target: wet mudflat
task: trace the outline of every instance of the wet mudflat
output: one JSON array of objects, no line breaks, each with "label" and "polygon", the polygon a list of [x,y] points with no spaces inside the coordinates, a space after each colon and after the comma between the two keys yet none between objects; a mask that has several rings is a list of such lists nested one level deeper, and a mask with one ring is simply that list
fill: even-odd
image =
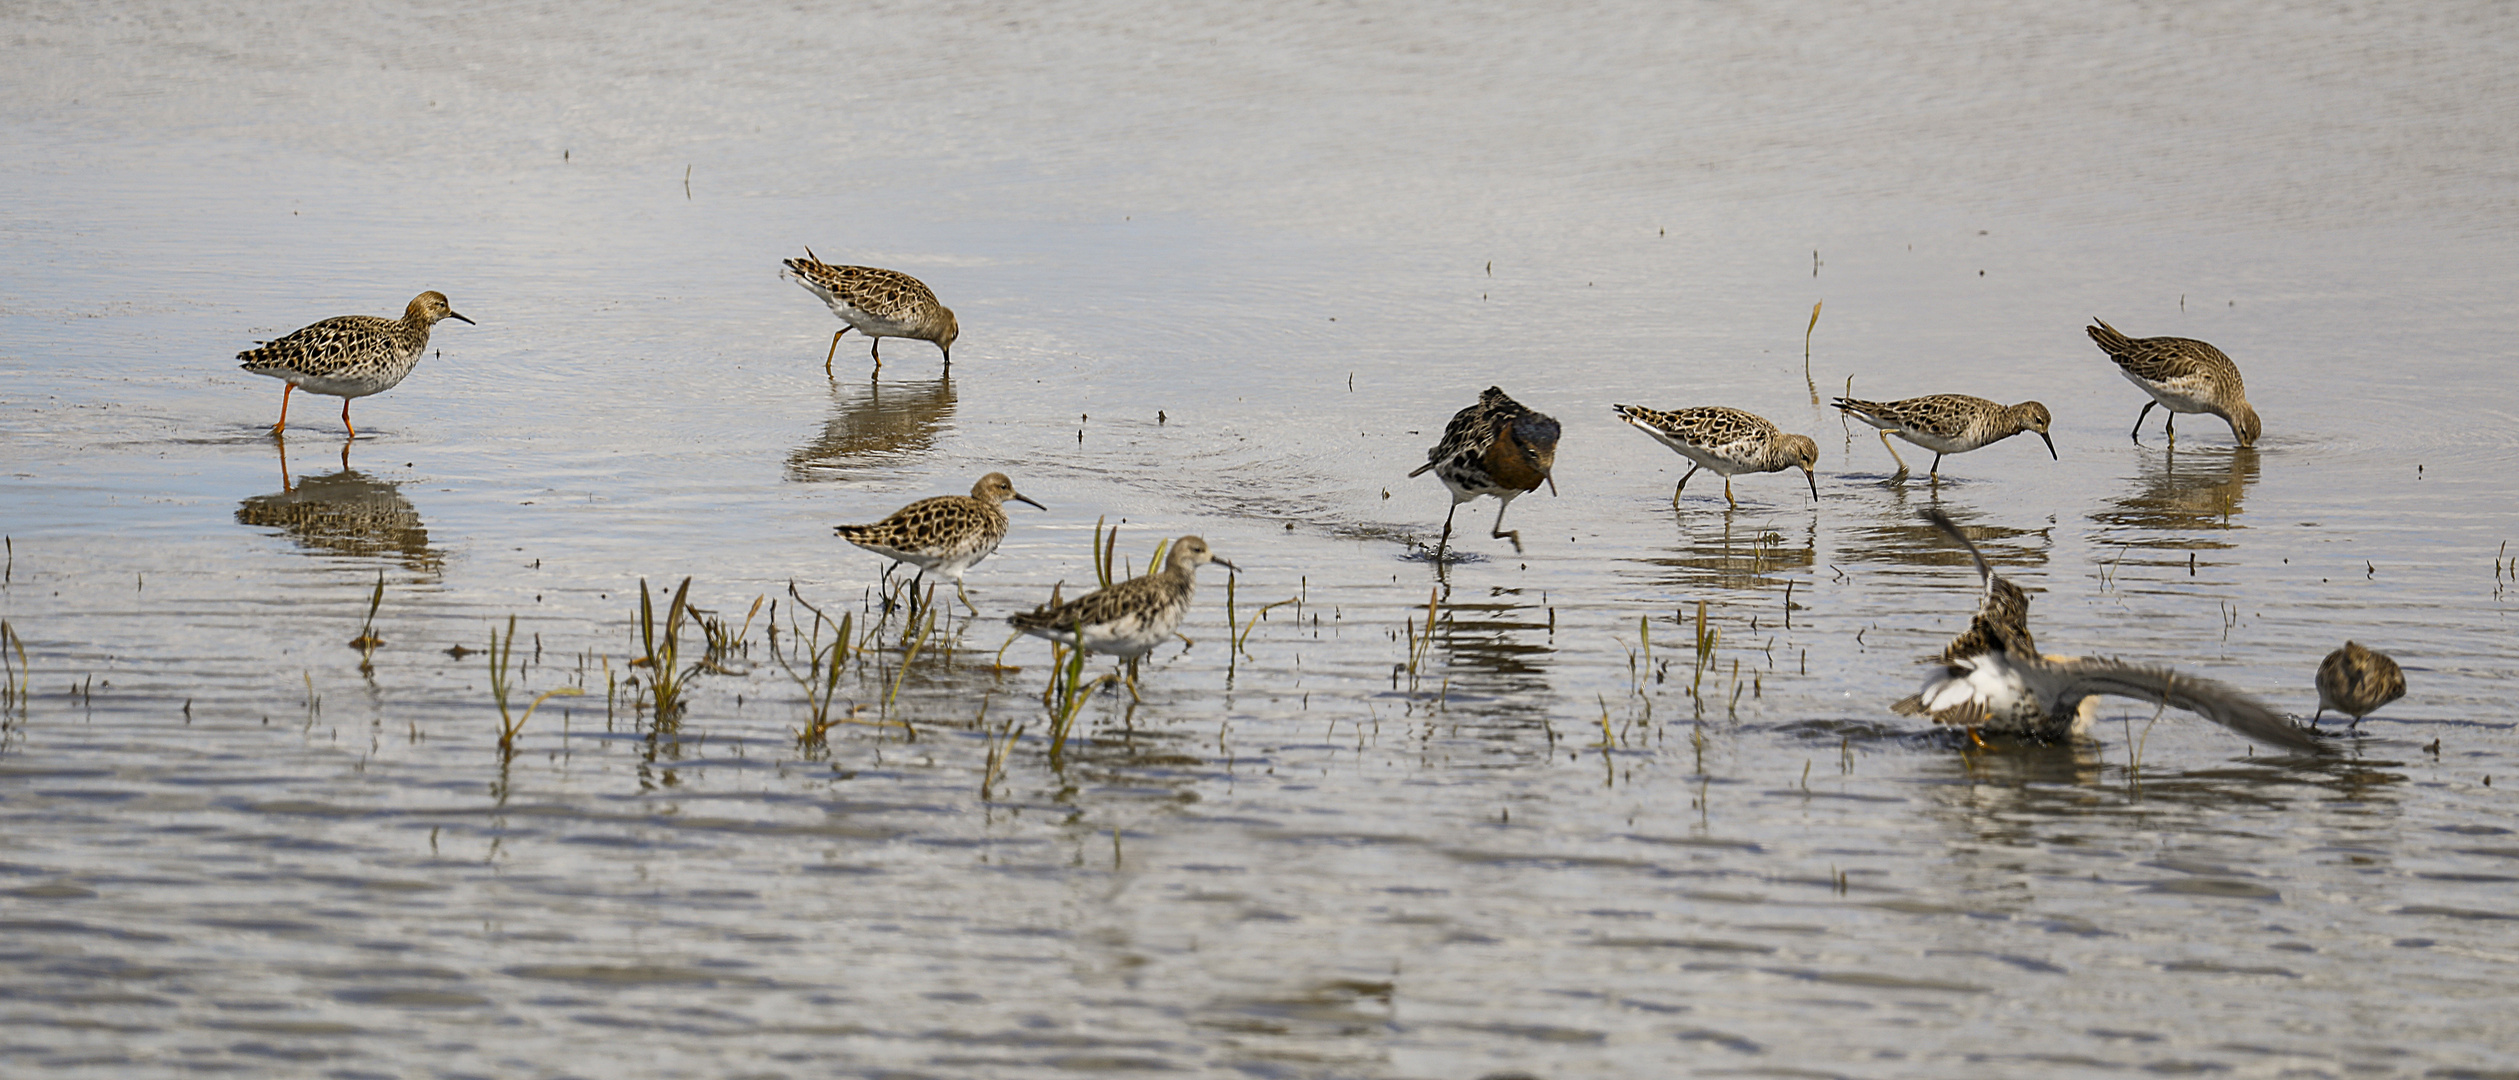
[{"label": "wet mudflat", "polygon": [[[13,11],[0,213],[0,505],[11,696],[0,758],[0,1044],[12,1075],[1570,1076],[2489,1075],[2508,1066],[2513,901],[2513,434],[2509,15],[2489,6],[2371,18],[2214,5],[2175,12],[1413,9],[1280,15],[1103,5],[1024,16],[917,8],[834,16],[713,4],[620,23],[531,10]],[[2045,648],[2178,664],[2308,714],[2316,660],[2350,636],[2394,653],[2413,687],[2331,762],[2278,759],[2194,718],[2119,705],[2087,746],[1972,748],[1887,712],[1974,603],[1974,573],[1917,515],[1940,505],[2027,589]],[[1137,571],[1160,539],[1197,532],[1243,570],[1206,570],[1184,642],[1149,659],[1140,690],[1084,696],[1058,742],[1046,645],[1007,638],[1003,615],[1092,585],[1097,520]],[[331,399],[300,400],[275,444],[279,384],[235,370],[235,351],[334,313],[388,314],[435,288],[480,325],[441,324],[417,374],[340,425]],[[1492,503],[1462,507],[1457,562],[1425,558],[1447,498],[1413,469],[1447,417],[1493,383],[1564,422],[1557,487],[1513,504],[1525,550],[1486,537]],[[999,469],[1035,499],[959,604],[885,612],[881,562],[829,534]],[[2142,400],[2080,333],[2087,320],[2216,342],[2241,364],[2268,434],[2245,451],[2210,417],[2126,438]],[[2051,406],[2060,461],[2026,437],[1946,460],[1941,483],[1892,484],[1879,442],[1820,403],[1847,390],[1869,398],[1953,391]],[[924,343],[892,341],[877,376],[853,334],[824,378],[832,316],[775,270],[802,247],[920,275],[962,318],[950,378]],[[1748,407],[1821,444],[1818,505],[1795,474],[1671,488],[1686,463],[1613,419],[1610,403]],[[683,708],[660,721],[638,620],[642,579],[660,620],[686,577]]]}]

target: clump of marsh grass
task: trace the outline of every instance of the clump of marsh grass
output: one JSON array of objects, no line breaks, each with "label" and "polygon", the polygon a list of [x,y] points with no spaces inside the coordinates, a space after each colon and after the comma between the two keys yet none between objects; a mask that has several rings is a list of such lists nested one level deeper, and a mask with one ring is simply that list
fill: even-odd
[{"label": "clump of marsh grass", "polygon": [[361,672],[372,672],[372,658],[374,651],[385,643],[374,631],[373,622],[380,608],[384,592],[384,576],[380,569],[371,595],[369,607],[359,635],[349,642],[349,646],[361,650]]},{"label": "clump of marsh grass", "polygon": [[496,628],[492,627],[488,652],[490,686],[501,716],[498,746],[503,756],[513,753],[515,741],[536,710],[552,696],[581,696],[585,691],[580,687],[562,686],[545,692],[534,698],[521,715],[512,715],[510,707],[510,666],[516,635],[516,617],[511,614],[508,619],[506,634],[503,639]]},{"label": "clump of marsh grass", "polygon": [[[835,623],[820,609],[803,598],[791,580],[788,590],[793,606],[802,608],[813,616],[809,629],[799,635],[794,629],[791,608],[791,646],[783,651],[779,644],[775,607],[768,628],[769,649],[774,660],[805,693],[808,710],[807,726],[799,733],[799,745],[818,745],[833,723],[831,713],[842,674],[851,653],[855,613],[846,611]],[[833,637],[828,645],[823,644],[824,627],[830,627]]]},{"label": "clump of marsh grass", "polygon": [[[633,667],[645,667],[645,684],[640,693],[659,723],[677,718],[686,704],[683,699],[689,680],[700,668],[696,664],[687,670],[681,667],[679,633],[688,612],[688,592],[692,579],[686,576],[673,594],[663,621],[658,621],[648,583],[641,577],[637,624],[641,654],[631,662]],[[637,675],[630,680],[635,686]]]},{"label": "clump of marsh grass", "polygon": [[22,638],[7,620],[0,618],[0,712],[12,707],[24,718],[29,698],[31,670]]}]

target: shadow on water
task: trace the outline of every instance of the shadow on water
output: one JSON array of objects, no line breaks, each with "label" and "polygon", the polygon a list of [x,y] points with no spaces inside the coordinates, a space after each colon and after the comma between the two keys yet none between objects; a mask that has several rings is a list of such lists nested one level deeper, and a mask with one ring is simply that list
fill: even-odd
[{"label": "shadow on water", "polygon": [[861,391],[835,384],[832,391],[833,411],[820,435],[787,456],[787,479],[799,482],[853,481],[874,478],[890,467],[933,450],[939,432],[950,422],[956,401],[951,379],[941,378],[921,383],[897,383],[888,387],[879,380],[871,380]]},{"label": "shadow on water", "polygon": [[1680,543],[1662,553],[1625,560],[1651,569],[1641,575],[1651,584],[1684,592],[1715,590],[1767,590],[1781,588],[1787,573],[1812,569],[1817,561],[1817,527],[1815,519],[1802,529],[1799,537],[1787,537],[1782,531],[1767,529],[1754,532],[1734,529],[1734,513],[1724,510],[1719,531],[1694,516],[1682,516]]},{"label": "shadow on water", "polygon": [[[2145,529],[2166,533],[2244,529],[2232,520],[2240,514],[2246,492],[2259,478],[2259,453],[2251,447],[2230,449],[2146,454],[2133,490],[2090,514],[2091,520],[2113,528]],[[2166,537],[2134,542],[2139,546],[2229,548],[2231,543]]]},{"label": "shadow on water", "polygon": [[291,480],[284,441],[279,449],[283,491],[243,499],[235,515],[241,525],[280,529],[304,550],[314,554],[393,558],[410,571],[434,576],[443,569],[444,554],[430,546],[428,535],[413,504],[401,495],[396,485],[367,476],[349,467],[347,443],[343,447],[340,472]]}]

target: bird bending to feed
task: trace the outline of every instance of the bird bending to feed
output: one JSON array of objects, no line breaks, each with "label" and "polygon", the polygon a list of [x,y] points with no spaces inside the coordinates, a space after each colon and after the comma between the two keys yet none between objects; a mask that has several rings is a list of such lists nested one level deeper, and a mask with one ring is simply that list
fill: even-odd
[{"label": "bird bending to feed", "polygon": [[880,340],[886,336],[927,340],[937,345],[943,353],[945,371],[950,372],[950,349],[959,332],[956,318],[924,283],[906,273],[874,267],[833,265],[819,262],[808,247],[807,257],[786,259],[781,276],[794,280],[823,300],[846,325],[835,331],[830,352],[826,356],[826,375],[830,374],[840,337],[852,328],[872,339],[871,355],[880,371]]},{"label": "bird bending to feed", "polygon": [[1163,567],[1076,599],[1009,616],[1007,622],[1021,632],[1082,649],[1126,659],[1130,668],[1129,683],[1133,696],[1137,660],[1173,635],[1185,617],[1195,590],[1195,572],[1200,565],[1212,562],[1239,570],[1233,563],[1215,556],[1203,538],[1185,535],[1171,544]]},{"label": "bird bending to feed", "polygon": [[1938,467],[1943,455],[1968,452],[2026,431],[2037,433],[2050,449],[2051,457],[2057,456],[2049,431],[2052,417],[2045,406],[2035,400],[2007,406],[1983,398],[1954,394],[1938,394],[1887,402],[1874,402],[1842,397],[1832,400],[1838,409],[1880,429],[1881,440],[1899,466],[1892,479],[1903,479],[1910,472],[1889,441],[1891,433],[1937,454],[1929,476],[1938,480]]},{"label": "bird bending to feed", "polygon": [[2239,447],[2252,447],[2261,434],[2261,419],[2246,399],[2242,377],[2234,362],[2219,349],[2203,341],[2176,337],[2130,338],[2096,318],[2087,335],[2118,365],[2124,376],[2151,396],[2139,413],[2132,435],[2139,444],[2140,424],[2156,404],[2167,408],[2166,434],[2174,447],[2174,416],[2180,413],[2210,413],[2226,420]]},{"label": "bird bending to feed", "polygon": [[1693,467],[1679,479],[1671,501],[1676,508],[1686,482],[1701,468],[1713,470],[1724,478],[1726,502],[1737,508],[1731,489],[1731,477],[1744,472],[1773,472],[1797,466],[1804,471],[1816,503],[1815,465],[1817,458],[1816,442],[1808,436],[1782,433],[1773,423],[1747,411],[1724,407],[1696,407],[1667,412],[1621,404],[1612,407],[1620,418],[1691,461]]},{"label": "bird bending to feed", "polygon": [[1438,443],[1427,451],[1428,462],[1408,474],[1411,478],[1433,470],[1454,496],[1437,550],[1447,543],[1457,506],[1483,495],[1500,499],[1499,513],[1490,537],[1512,540],[1518,552],[1521,547],[1518,532],[1501,530],[1502,517],[1513,499],[1546,483],[1555,494],[1552,471],[1561,426],[1555,419],[1522,406],[1495,386],[1484,391],[1478,403],[1455,413]]},{"label": "bird bending to feed", "polygon": [[445,318],[474,322],[451,309],[444,294],[427,290],[410,301],[401,319],[354,315],[326,319],[238,354],[242,370],[285,380],[282,411],[271,431],[274,436],[284,435],[289,398],[296,388],[343,398],[342,419],[351,439],[357,435],[349,420],[350,399],[380,393],[396,386],[415,368],[427,346],[433,324]]},{"label": "bird bending to feed", "polygon": [[977,613],[962,586],[963,573],[995,551],[1009,530],[1009,519],[1001,504],[1009,499],[1044,509],[1041,504],[1017,492],[1007,475],[993,472],[976,481],[969,496],[939,496],[910,503],[876,524],[835,526],[835,534],[862,548],[918,568],[920,576],[933,571],[950,578],[967,609]]},{"label": "bird bending to feed", "polygon": [[1920,692],[1891,706],[1901,715],[1927,715],[1939,723],[2046,741],[2085,739],[2098,713],[2097,697],[2111,695],[2188,710],[2255,741],[2290,750],[2322,753],[2325,744],[2258,701],[2227,685],[2164,667],[2132,664],[2110,658],[2066,657],[2038,654],[2028,631],[2026,594],[1996,574],[1973,542],[1939,510],[1927,510],[1926,520],[1970,552],[1984,585],[1977,613],[1970,626],[1939,655]]},{"label": "bird bending to feed", "polygon": [[2328,654],[2319,665],[2315,680],[2319,703],[2313,724],[2330,708],[2351,715],[2355,729],[2363,717],[2404,695],[2406,685],[2402,670],[2391,657],[2348,640],[2344,646]]}]

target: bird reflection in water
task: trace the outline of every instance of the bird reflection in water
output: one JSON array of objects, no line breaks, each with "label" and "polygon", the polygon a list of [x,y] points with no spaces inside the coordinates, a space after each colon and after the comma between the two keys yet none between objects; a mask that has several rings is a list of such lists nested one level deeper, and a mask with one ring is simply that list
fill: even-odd
[{"label": "bird reflection in water", "polygon": [[834,409],[819,437],[789,453],[787,479],[799,482],[859,481],[889,476],[894,466],[932,450],[940,431],[950,422],[956,401],[951,379],[941,378],[932,381],[889,384],[871,380],[862,390],[836,386],[832,392]]},{"label": "bird reflection in water", "polygon": [[[2246,491],[2259,477],[2259,452],[2252,448],[2147,454],[2132,491],[2089,515],[2102,525],[2177,533],[2244,528],[2233,521],[2241,512]],[[2181,538],[2176,546],[2228,547],[2225,543],[2199,543]]]},{"label": "bird reflection in water", "polygon": [[1807,575],[1795,572],[1808,570],[1816,564],[1816,520],[1805,522],[1793,537],[1778,529],[1734,529],[1733,513],[1725,512],[1722,533],[1709,540],[1699,531],[1683,530],[1680,544],[1662,553],[1628,560],[1651,568],[1651,584],[1690,593],[1708,590],[1762,590],[1782,588],[1788,575],[1807,584]]},{"label": "bird reflection in water", "polygon": [[242,500],[235,519],[246,526],[280,529],[303,549],[312,554],[391,558],[413,572],[433,575],[443,568],[443,554],[430,546],[428,536],[414,505],[400,494],[395,484],[377,480],[350,468],[345,442],[339,472],[293,480],[287,463],[285,439],[278,448],[284,490]]},{"label": "bird reflection in water", "polygon": [[[1874,521],[1845,530],[1838,539],[1837,556],[1849,562],[1899,565],[1920,568],[1964,567],[1973,571],[1975,564],[1966,550],[1950,543],[1932,526],[1902,502],[1884,511]],[[2052,529],[2022,529],[1984,524],[1972,509],[1944,506],[1944,511],[1965,528],[1990,563],[2003,568],[2044,567],[2053,548]],[[1971,575],[1962,585],[1972,593],[1979,587]],[[1938,574],[1927,586],[1939,588],[1947,585]]]},{"label": "bird reflection in water", "polygon": [[[1546,667],[1555,650],[1553,616],[1544,603],[1534,604],[1517,589],[1492,589],[1483,597],[1456,597],[1447,587],[1438,599],[1428,661],[1419,665],[1418,673],[1441,673],[1437,679],[1415,684],[1413,697],[1443,700],[1442,709],[1458,717],[1473,718],[1482,713],[1513,725],[1544,723],[1550,688]],[[1417,631],[1424,634],[1427,609],[1419,606],[1414,613]]]}]

